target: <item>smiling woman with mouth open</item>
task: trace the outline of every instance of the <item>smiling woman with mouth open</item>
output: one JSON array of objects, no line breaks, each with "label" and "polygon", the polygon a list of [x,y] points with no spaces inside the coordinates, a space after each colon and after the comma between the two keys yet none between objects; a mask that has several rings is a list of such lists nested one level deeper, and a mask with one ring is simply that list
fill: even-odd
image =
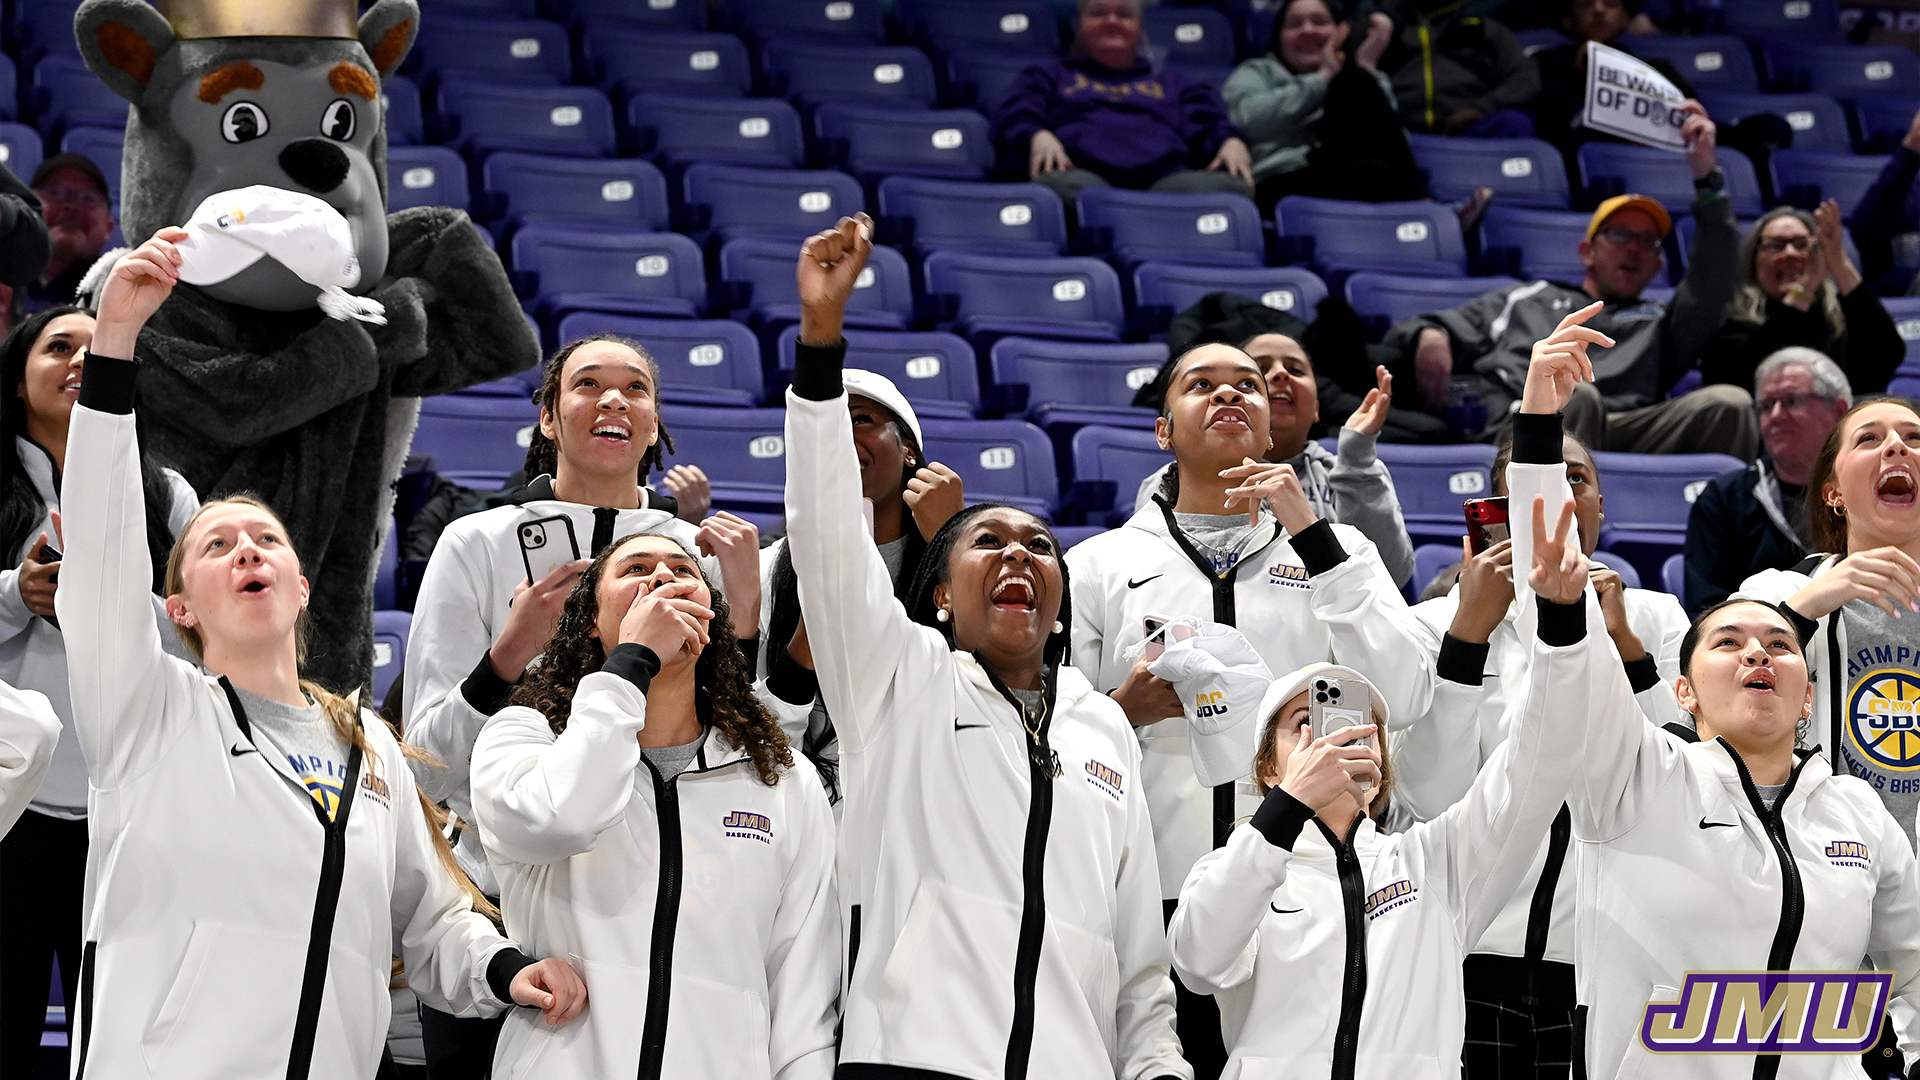
[{"label": "smiling woman with mouth open", "polygon": [[1153,839],[1140,782],[1138,745],[1119,708],[1065,662],[1071,610],[1059,546],[1046,522],[1008,506],[977,505],[951,517],[932,538],[904,607],[862,519],[860,473],[842,378],[841,313],[870,250],[871,222],[863,215],[806,241],[797,271],[803,308],[795,375],[787,400],[789,543],[821,694],[839,729],[844,814],[838,866],[849,962],[839,1080],[989,1076],[1041,1080],[1192,1077],[1173,1031],[1173,995],[1154,873]]},{"label": "smiling woman with mouth open", "polygon": [[1920,765],[1920,728],[1912,702],[1920,693],[1920,415],[1906,398],[1868,397],[1841,416],[1816,459],[1807,484],[1807,513],[1813,548],[1817,553],[1789,570],[1769,570],[1751,577],[1735,595],[1780,602],[1798,617],[1811,669],[1818,677],[1808,745],[1823,744],[1834,772],[1858,775],[1873,785],[1912,844],[1920,802],[1920,783],[1912,779]]}]

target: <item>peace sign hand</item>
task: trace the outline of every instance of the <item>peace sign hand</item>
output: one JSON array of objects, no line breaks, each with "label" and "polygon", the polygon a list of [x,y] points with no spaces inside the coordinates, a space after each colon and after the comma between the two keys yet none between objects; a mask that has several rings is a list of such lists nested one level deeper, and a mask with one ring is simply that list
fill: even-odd
[{"label": "peace sign hand", "polygon": [[1573,501],[1569,498],[1562,505],[1555,533],[1549,538],[1545,518],[1546,496],[1535,495],[1532,507],[1533,563],[1528,575],[1528,584],[1535,593],[1556,604],[1571,604],[1577,602],[1589,581],[1586,557],[1580,548],[1573,526],[1575,517]]},{"label": "peace sign hand", "polygon": [[1523,391],[1521,413],[1551,415],[1564,409],[1579,382],[1594,380],[1593,365],[1586,355],[1589,344],[1610,347],[1616,344],[1611,337],[1583,325],[1604,307],[1603,301],[1596,301],[1587,307],[1568,313],[1549,336],[1535,343]]}]

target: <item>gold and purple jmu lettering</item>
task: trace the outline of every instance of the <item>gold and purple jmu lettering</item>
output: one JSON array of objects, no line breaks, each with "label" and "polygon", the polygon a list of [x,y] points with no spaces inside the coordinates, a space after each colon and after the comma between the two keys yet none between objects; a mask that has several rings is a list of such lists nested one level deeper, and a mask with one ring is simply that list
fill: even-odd
[{"label": "gold and purple jmu lettering", "polygon": [[1860,1054],[1879,1039],[1893,973],[1869,971],[1819,972],[1688,972],[1678,1000],[1649,1002],[1641,1026],[1641,1042],[1655,1054],[1739,1053],[1746,1054]]}]

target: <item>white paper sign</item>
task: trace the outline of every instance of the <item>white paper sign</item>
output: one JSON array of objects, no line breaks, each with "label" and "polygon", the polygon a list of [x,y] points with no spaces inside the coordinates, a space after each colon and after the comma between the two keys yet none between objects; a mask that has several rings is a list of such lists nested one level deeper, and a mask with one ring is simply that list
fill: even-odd
[{"label": "white paper sign", "polygon": [[1588,43],[1587,97],[1584,121],[1587,127],[1651,146],[1683,150],[1685,145],[1680,132],[1687,114],[1679,109],[1686,96],[1653,68],[1626,53],[1595,43]]}]

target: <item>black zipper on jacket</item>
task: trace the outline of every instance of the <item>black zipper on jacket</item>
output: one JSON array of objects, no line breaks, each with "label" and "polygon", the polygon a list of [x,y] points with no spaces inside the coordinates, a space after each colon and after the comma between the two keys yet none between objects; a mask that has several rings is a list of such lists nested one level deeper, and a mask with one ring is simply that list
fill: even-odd
[{"label": "black zipper on jacket", "polygon": [[[1036,1015],[1035,987],[1046,920],[1044,868],[1054,797],[1053,779],[1059,774],[1058,760],[1047,741],[1056,698],[1057,666],[1049,665],[1044,674],[1042,689],[1044,707],[1041,722],[1027,749],[1030,778],[1030,803],[1025,832],[1022,865],[1023,890],[1022,913],[1013,973],[1013,1015],[1007,1045],[1004,1069],[1005,1080],[1024,1080],[1028,1073]],[[974,654],[976,660],[1025,728],[1024,708],[980,654]]]},{"label": "black zipper on jacket", "polygon": [[[303,792],[325,834],[324,846],[299,999],[285,1076],[289,1080],[305,1080],[309,1075],[331,951],[331,941],[345,869],[347,828],[357,788],[363,756],[358,744],[350,748],[341,794],[331,819],[320,802]],[[251,727],[240,699],[226,676],[218,680],[226,694],[237,726],[251,743]]]},{"label": "black zipper on jacket", "polygon": [[[1741,756],[1724,738],[1718,738],[1735,765],[1743,788],[1773,847],[1782,869],[1783,893],[1780,918],[1768,956],[1767,971],[1791,971],[1793,955],[1803,923],[1805,898],[1802,880],[1787,838],[1780,812],[1790,797],[1805,764],[1816,752],[1796,753],[1796,761],[1773,806],[1769,809],[1762,799]],[[1760,1054],[1755,1057],[1753,1080],[1772,1080],[1778,1073],[1781,1059],[1778,1054]]]},{"label": "black zipper on jacket", "polygon": [[1345,959],[1340,1010],[1334,1040],[1331,1080],[1352,1080],[1355,1074],[1358,1036],[1367,984],[1365,889],[1364,874],[1352,841],[1364,816],[1356,817],[1344,842],[1316,817],[1314,821],[1334,850],[1345,919]]},{"label": "black zipper on jacket", "polygon": [[652,762],[642,756],[654,783],[659,824],[660,864],[651,941],[649,989],[645,1007],[638,1073],[639,1080],[657,1080],[661,1076],[670,1006],[670,987],[678,912],[680,904],[683,849],[676,777],[673,781],[664,780]]},{"label": "black zipper on jacket", "polygon": [[1564,802],[1550,827],[1546,859],[1530,903],[1524,955],[1528,965],[1528,985],[1523,999],[1529,1004],[1538,1004],[1537,978],[1539,967],[1543,962],[1551,925],[1553,901],[1570,841],[1570,808]]},{"label": "black zipper on jacket", "polygon": [[84,1080],[92,1022],[94,976],[96,968],[97,941],[87,941],[83,948],[78,997],[79,1013],[76,1080]]},{"label": "black zipper on jacket", "polygon": [[1840,654],[1838,635],[1844,606],[1828,615],[1826,662],[1830,678],[1829,695],[1830,742],[1833,747],[1831,761],[1832,769],[1836,775],[1845,775],[1846,771],[1841,758],[1841,725],[1843,713],[1844,680],[1840,675],[1845,669],[1843,659]]},{"label": "black zipper on jacket", "polygon": [[[1239,570],[1253,560],[1244,556],[1223,574],[1214,572],[1211,564],[1194,546],[1179,527],[1172,508],[1160,495],[1152,497],[1161,508],[1169,533],[1179,548],[1211,584],[1213,611],[1213,621],[1237,628],[1237,610],[1234,590]],[[1225,845],[1233,827],[1235,806],[1234,784],[1230,782],[1213,786],[1213,848],[1218,849]]]}]

